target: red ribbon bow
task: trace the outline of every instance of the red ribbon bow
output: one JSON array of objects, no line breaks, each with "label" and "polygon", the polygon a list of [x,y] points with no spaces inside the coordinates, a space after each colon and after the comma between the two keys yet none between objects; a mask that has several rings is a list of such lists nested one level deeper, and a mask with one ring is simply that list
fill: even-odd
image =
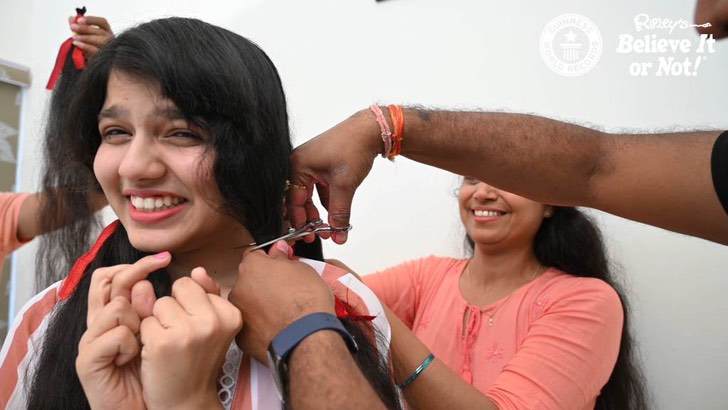
[{"label": "red ribbon bow", "polygon": [[[73,38],[69,38],[63,42],[58,53],[54,67],[52,71],[46,87],[48,90],[52,90],[61,75],[62,71],[70,52],[75,68],[78,70],[82,70],[86,68],[86,60],[82,50],[73,45]],[[77,14],[74,19],[74,23],[77,23],[78,19],[84,15],[86,11],[85,7],[75,9]]]},{"label": "red ribbon bow", "polygon": [[355,321],[371,321],[376,317],[374,316],[357,314],[352,306],[335,296],[335,308],[336,316],[340,319],[349,319]]}]

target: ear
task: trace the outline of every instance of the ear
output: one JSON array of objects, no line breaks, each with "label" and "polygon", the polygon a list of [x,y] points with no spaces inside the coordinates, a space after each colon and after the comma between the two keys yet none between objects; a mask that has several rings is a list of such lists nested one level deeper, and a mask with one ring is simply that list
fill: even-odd
[{"label": "ear", "polygon": [[553,216],[554,211],[554,207],[549,205],[545,205],[544,208],[544,218],[549,218]]}]

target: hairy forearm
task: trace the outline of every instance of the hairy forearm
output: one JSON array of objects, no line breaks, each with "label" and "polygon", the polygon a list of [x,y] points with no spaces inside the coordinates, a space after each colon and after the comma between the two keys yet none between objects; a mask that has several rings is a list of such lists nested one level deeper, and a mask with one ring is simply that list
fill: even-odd
[{"label": "hairy forearm", "polygon": [[714,190],[710,170],[710,158],[713,144],[720,132],[708,131],[646,135],[610,134],[576,125],[531,115],[504,113],[431,111],[413,108],[405,110],[405,128],[402,154],[414,160],[463,175],[473,176],[497,187],[548,204],[568,206],[585,206],[599,209],[624,217],[679,232],[685,233],[728,244],[728,220]]},{"label": "hairy forearm", "polygon": [[595,130],[532,115],[504,113],[435,111],[406,109],[405,138],[402,154],[414,160],[448,170],[457,174],[477,177],[503,189],[522,193],[534,199],[552,203],[567,204],[585,202],[589,193],[589,185],[592,177],[600,172],[604,134]]},{"label": "hairy forearm", "polygon": [[296,410],[311,409],[379,409],[384,407],[377,395],[357,366],[340,335],[331,331],[320,331],[303,340],[293,352],[289,362],[289,399],[292,408]]}]

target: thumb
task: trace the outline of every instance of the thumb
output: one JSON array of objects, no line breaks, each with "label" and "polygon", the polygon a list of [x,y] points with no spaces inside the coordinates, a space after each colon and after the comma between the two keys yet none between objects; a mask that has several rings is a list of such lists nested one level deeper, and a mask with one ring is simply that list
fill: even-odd
[{"label": "thumb", "polygon": [[[323,194],[327,196],[328,208],[328,222],[331,227],[338,228],[346,227],[350,224],[351,206],[356,187],[339,187],[333,186],[325,190],[330,191]],[[332,238],[336,243],[341,244],[345,243],[348,237],[348,232],[342,231],[332,233]]]},{"label": "thumb", "polygon": [[191,279],[192,279],[206,291],[204,292],[213,294],[220,295],[220,287],[216,281],[211,277],[207,273],[205,269],[201,267],[195,267],[191,272]]},{"label": "thumb", "polygon": [[283,240],[278,240],[280,241],[275,242],[273,246],[269,250],[268,255],[275,259],[279,259],[283,258],[288,259],[292,259],[294,255],[293,250],[287,242]]},{"label": "thumb", "polygon": [[141,319],[152,316],[154,304],[157,298],[156,297],[153,286],[149,280],[142,280],[133,285],[131,292],[131,305],[134,310]]}]

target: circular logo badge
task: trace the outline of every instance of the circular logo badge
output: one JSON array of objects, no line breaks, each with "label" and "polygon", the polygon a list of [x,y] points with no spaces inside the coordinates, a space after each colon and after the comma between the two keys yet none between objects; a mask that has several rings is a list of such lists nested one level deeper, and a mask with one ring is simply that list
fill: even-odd
[{"label": "circular logo badge", "polygon": [[542,58],[548,67],[557,74],[564,76],[572,77],[584,75],[594,67],[601,57],[603,46],[601,34],[597,26],[587,17],[577,14],[563,14],[553,19],[546,24],[540,36],[540,50]]}]

